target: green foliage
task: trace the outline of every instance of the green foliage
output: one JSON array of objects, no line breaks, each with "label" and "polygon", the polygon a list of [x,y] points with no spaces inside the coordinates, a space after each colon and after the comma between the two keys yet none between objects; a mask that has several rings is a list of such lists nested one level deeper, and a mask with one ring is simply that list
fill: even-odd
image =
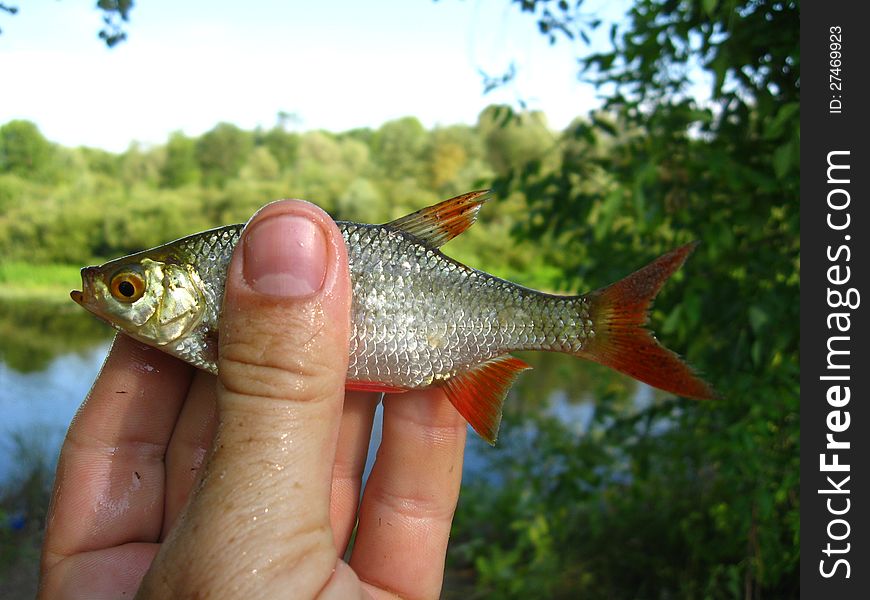
[{"label": "green foliage", "polygon": [[13,120],[0,127],[0,173],[8,173],[35,180],[43,179],[49,172],[52,166],[53,150],[52,145],[42,135],[34,123],[23,120]]},{"label": "green foliage", "polygon": [[[607,92],[606,110],[578,121],[562,135],[560,165],[533,164],[509,169],[495,184],[505,198],[509,189],[526,194],[530,216],[515,228],[522,237],[561,245],[567,285],[599,285],[624,276],[626,265],[637,265],[693,238],[703,242],[678,277],[664,288],[653,313],[653,325],[669,346],[680,349],[718,389],[723,399],[706,403],[671,401],[639,411],[619,411],[600,401],[591,430],[584,436],[573,435],[560,422],[539,418],[529,438],[508,439],[494,455],[491,471],[507,478],[503,486],[471,483],[465,490],[455,530],[478,574],[478,590],[501,597],[796,597],[799,535],[798,310],[799,276],[798,159],[799,137],[798,3],[755,1],[731,3],[637,0],[624,27],[613,29],[614,50],[582,59],[587,74]],[[699,103],[687,93],[698,69],[713,81],[709,103]]]},{"label": "green foliage", "polygon": [[203,181],[206,185],[222,186],[231,178],[237,175],[240,169],[244,164],[253,146],[253,136],[234,125],[227,123],[221,123],[205,134],[197,141],[195,150],[196,158],[202,173]]},{"label": "green foliage", "polygon": [[375,160],[388,177],[396,179],[407,177],[416,177],[420,171],[422,155],[426,145],[427,133],[417,118],[413,117],[405,117],[384,124],[375,133],[372,140],[373,155]]},{"label": "green foliage", "polygon": [[279,169],[284,170],[290,168],[296,162],[300,140],[299,134],[288,132],[280,128],[276,127],[263,134],[258,143],[264,146],[270,153],[278,163]]},{"label": "green foliage", "polygon": [[[122,155],[89,148],[72,149],[52,146],[51,179],[10,172],[0,174],[0,250],[4,263],[87,265],[140,250],[202,229],[246,220],[266,202],[283,197],[309,198],[338,218],[383,223],[455,194],[486,186],[495,173],[487,157],[486,142],[477,128],[461,125],[425,130],[415,118],[387,122],[379,130],[360,129],[337,134],[321,131],[291,133],[280,127],[250,132],[223,123],[196,139],[175,131],[163,146],[145,147],[133,143]],[[451,245],[450,253],[474,265],[530,284],[552,289],[559,281],[558,253],[509,238],[513,222],[526,218],[523,195],[513,195],[509,201],[483,212],[484,227],[474,228]],[[0,280],[0,295],[20,297],[22,293],[57,294],[56,289]],[[28,127],[29,137],[44,140],[37,130]],[[399,165],[395,170],[387,160],[396,160]]]},{"label": "green foliage", "polygon": [[475,129],[467,126],[455,125],[453,126],[436,128],[430,133],[423,160],[428,169],[429,187],[443,196],[448,197],[463,193],[480,185],[480,178],[490,179],[494,175],[486,161],[484,142]]},{"label": "green foliage", "polygon": [[480,135],[484,140],[488,160],[498,175],[504,176],[511,172],[542,161],[551,150],[555,150],[556,139],[546,126],[546,118],[541,112],[535,112],[515,114],[508,106],[489,106],[480,114],[477,127]]},{"label": "green foliage", "polygon": [[160,182],[163,187],[178,188],[185,185],[194,184],[200,180],[201,174],[197,161],[196,146],[196,140],[187,137],[181,132],[174,132],[170,137],[166,146],[166,159],[160,171]]}]

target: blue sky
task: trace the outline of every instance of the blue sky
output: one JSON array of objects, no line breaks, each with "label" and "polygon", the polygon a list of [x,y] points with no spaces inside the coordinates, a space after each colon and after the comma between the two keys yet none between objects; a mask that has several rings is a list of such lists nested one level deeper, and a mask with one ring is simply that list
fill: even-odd
[{"label": "blue sky", "polygon": [[[20,0],[18,16],[0,15],[0,124],[18,117],[34,121],[48,138],[69,146],[86,145],[121,151],[134,141],[158,145],[175,129],[196,136],[224,120],[246,128],[274,126],[279,110],[296,114],[300,131],[321,128],[336,131],[365,126],[377,127],[385,121],[407,115],[415,115],[427,126],[473,122],[487,104],[524,99],[531,108],[544,110],[552,128],[561,128],[599,104],[592,86],[577,81],[577,54],[589,51],[585,44],[562,42],[552,47],[538,32],[533,18],[505,0],[394,0],[310,2],[251,0],[247,2],[139,0],[132,11],[127,40],[110,51],[95,37],[102,23],[93,0]],[[479,69],[495,74],[504,72],[513,60],[519,71],[515,86],[484,96]],[[605,8],[604,18],[617,19],[626,2],[588,2]]]}]

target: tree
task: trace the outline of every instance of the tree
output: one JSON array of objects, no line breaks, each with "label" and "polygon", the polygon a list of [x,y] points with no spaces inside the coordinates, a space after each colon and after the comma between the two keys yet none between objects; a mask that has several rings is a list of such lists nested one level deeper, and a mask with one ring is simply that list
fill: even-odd
[{"label": "tree", "polygon": [[432,188],[446,197],[467,191],[475,185],[475,181],[482,173],[483,145],[475,130],[469,126],[456,125],[448,127],[438,127],[430,132],[423,160],[428,168],[429,181]]},{"label": "tree", "polygon": [[375,133],[372,140],[372,148],[374,157],[385,173],[392,178],[415,177],[418,173],[422,153],[425,148],[427,133],[420,122],[416,117],[406,117],[384,123]]},{"label": "tree", "polygon": [[53,156],[53,146],[40,132],[34,123],[24,120],[13,120],[0,127],[0,172],[12,173],[27,178],[36,179],[45,175],[50,169]]},{"label": "tree", "polygon": [[258,142],[266,147],[277,162],[281,170],[287,169],[293,166],[297,158],[300,140],[299,134],[285,131],[282,127],[274,127],[264,134]]},{"label": "tree", "polygon": [[162,187],[176,188],[189,184],[196,183],[200,177],[200,173],[196,155],[196,140],[187,137],[182,132],[178,131],[172,133],[166,145],[166,158],[160,172],[160,179]]},{"label": "tree", "polygon": [[160,179],[160,170],[165,161],[162,148],[143,148],[139,143],[133,142],[121,157],[120,166],[120,178],[128,189],[138,184],[150,187],[156,186]]},{"label": "tree", "polygon": [[202,173],[204,183],[210,185],[223,186],[227,180],[237,175],[240,169],[245,163],[253,147],[253,140],[252,135],[229,123],[221,123],[199,138],[196,144],[196,158]]},{"label": "tree", "polygon": [[117,178],[119,175],[120,160],[117,155],[107,151],[99,149],[84,147],[79,147],[78,152],[85,161],[84,169],[93,173],[103,175],[109,178]]},{"label": "tree", "polygon": [[280,173],[280,166],[278,162],[267,147],[260,146],[254,148],[240,174],[244,178],[251,180],[262,181],[269,181],[277,179]]},{"label": "tree", "polygon": [[510,107],[492,105],[484,109],[478,117],[477,129],[485,141],[487,157],[497,174],[504,175],[514,170],[523,168],[530,163],[543,160],[549,151],[554,149],[556,138],[547,128],[545,116],[540,112],[528,112],[514,113]]},{"label": "tree", "polygon": [[[473,510],[502,515],[475,560],[483,582],[506,595],[579,593],[587,597],[797,597],[799,531],[798,470],[799,177],[799,5],[795,1],[749,0],[734,2],[635,0],[625,24],[611,27],[614,49],[581,58],[584,76],[597,83],[607,99],[604,110],[576,123],[562,136],[560,165],[513,165],[495,184],[502,197],[512,190],[525,194],[531,218],[519,230],[524,238],[558,241],[567,260],[566,279],[576,287],[597,286],[621,277],[625,264],[637,264],[693,238],[703,242],[677,279],[664,288],[653,314],[659,333],[688,356],[716,386],[724,399],[709,404],[672,399],[635,414],[624,414],[599,401],[591,437],[578,440],[557,423],[542,422],[524,457],[505,466],[518,487],[466,496],[484,502]],[[534,13],[544,35],[581,37],[597,23],[577,18],[578,3],[521,0],[520,9]],[[713,81],[709,101],[693,99],[689,88],[698,74]],[[560,456],[557,470],[544,467],[553,454]]]}]

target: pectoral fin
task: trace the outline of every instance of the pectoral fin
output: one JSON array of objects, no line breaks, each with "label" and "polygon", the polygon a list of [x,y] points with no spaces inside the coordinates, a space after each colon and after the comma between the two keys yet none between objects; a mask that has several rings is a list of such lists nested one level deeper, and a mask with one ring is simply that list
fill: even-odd
[{"label": "pectoral fin", "polygon": [[463,232],[475,222],[480,207],[487,199],[483,197],[489,190],[481,190],[467,193],[425,208],[385,224],[387,226],[404,231],[418,238],[432,248],[438,248]]},{"label": "pectoral fin", "polygon": [[506,395],[510,387],[521,372],[531,368],[527,363],[510,355],[506,355],[485,362],[465,372],[456,375],[446,380],[442,386],[448,398],[457,410],[468,422],[477,433],[491,445],[495,444],[502,415],[502,406]]}]

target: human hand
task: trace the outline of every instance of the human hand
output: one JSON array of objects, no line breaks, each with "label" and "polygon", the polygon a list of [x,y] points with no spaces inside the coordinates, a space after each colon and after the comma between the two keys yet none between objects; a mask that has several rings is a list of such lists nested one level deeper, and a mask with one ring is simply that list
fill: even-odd
[{"label": "human hand", "polygon": [[[291,201],[271,204],[252,218],[236,250],[227,282],[220,333],[219,379],[195,370],[168,355],[119,335],[91,392],[70,426],[60,457],[43,548],[40,596],[47,598],[160,597],[392,597],[437,598],[441,588],[447,542],[460,484],[466,424],[440,390],[413,391],[384,400],[383,439],[361,503],[359,496],[377,394],[345,393],[350,299],[346,250],[339,231],[327,215],[308,203]],[[358,516],[359,526],[348,567],[342,559]],[[278,265],[290,266],[288,274],[275,271]]]}]

